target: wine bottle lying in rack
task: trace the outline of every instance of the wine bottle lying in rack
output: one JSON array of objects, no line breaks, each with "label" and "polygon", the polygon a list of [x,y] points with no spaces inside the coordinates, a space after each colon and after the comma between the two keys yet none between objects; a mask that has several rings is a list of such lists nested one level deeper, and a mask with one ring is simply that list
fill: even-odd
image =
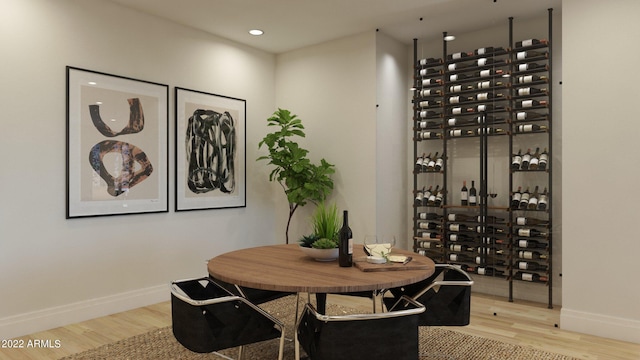
[{"label": "wine bottle lying in rack", "polygon": [[443,247],[442,243],[434,241],[418,241],[417,243],[417,247],[418,246],[425,249],[436,249],[441,248]]},{"label": "wine bottle lying in rack", "polygon": [[500,270],[490,267],[482,267],[482,266],[477,268],[477,274],[481,275],[490,276],[500,276],[504,275],[504,271]]},{"label": "wine bottle lying in rack", "polygon": [[449,250],[455,252],[466,252],[464,251],[473,252],[474,250],[474,249],[466,245],[462,244],[450,244],[449,246]]},{"label": "wine bottle lying in rack", "polygon": [[422,97],[429,97],[436,96],[440,96],[442,95],[442,91],[439,89],[424,89],[419,91],[419,95]]},{"label": "wine bottle lying in rack", "polygon": [[455,71],[460,70],[474,66],[476,65],[473,63],[452,63],[447,65],[447,70],[450,71]]},{"label": "wine bottle lying in rack", "polygon": [[469,85],[453,85],[449,87],[449,92],[452,93],[456,93],[469,90],[474,90],[473,86]]},{"label": "wine bottle lying in rack", "polygon": [[525,108],[543,106],[547,106],[547,101],[545,100],[539,100],[532,99],[528,100],[524,100],[516,102],[516,108]]},{"label": "wine bottle lying in rack", "polygon": [[471,118],[451,118],[447,119],[447,125],[451,127],[456,126],[464,126],[473,125],[475,124],[475,120]]},{"label": "wine bottle lying in rack", "polygon": [[421,59],[418,61],[418,65],[423,66],[433,65],[437,65],[442,63],[442,60],[438,58],[424,58],[426,59]]},{"label": "wine bottle lying in rack", "polygon": [[421,222],[419,223],[419,227],[420,229],[431,230],[438,230],[442,229],[442,228],[441,224],[433,222]]},{"label": "wine bottle lying in rack", "polygon": [[[506,120],[502,117],[496,117],[492,115],[488,115],[484,116],[484,123],[487,124],[491,124],[500,122]],[[483,120],[483,116],[476,116],[473,121],[477,124],[482,124]]]},{"label": "wine bottle lying in rack", "polygon": [[534,218],[526,217],[519,216],[521,217],[516,217],[516,225],[525,226],[525,225],[538,226],[545,226],[549,225],[547,220],[538,219]]},{"label": "wine bottle lying in rack", "polygon": [[522,251],[518,251],[518,258],[522,259],[533,260],[542,259],[546,259],[549,257],[545,254],[542,254],[536,251],[520,250]]},{"label": "wine bottle lying in rack", "polygon": [[449,75],[449,81],[454,82],[456,81],[460,81],[471,78],[471,75],[470,75],[462,73],[460,74],[453,74]]},{"label": "wine bottle lying in rack", "polygon": [[499,244],[503,245],[507,244],[507,240],[499,239],[498,239],[494,237],[482,237],[482,244],[486,245],[490,245]]},{"label": "wine bottle lying in rack", "polygon": [[546,94],[548,89],[544,88],[540,89],[541,88],[525,87],[523,88],[518,88],[517,91],[517,95],[520,96],[534,95],[541,94]]},{"label": "wine bottle lying in rack", "polygon": [[523,60],[531,58],[536,58],[543,57],[548,58],[548,52],[544,52],[529,50],[525,51],[518,51],[516,54],[516,59],[519,60]]},{"label": "wine bottle lying in rack", "polygon": [[448,256],[449,261],[459,262],[457,261],[466,262],[472,262],[475,260],[474,259],[464,254],[454,253],[450,253]]},{"label": "wine bottle lying in rack", "polygon": [[474,134],[475,133],[471,130],[456,129],[452,130],[449,130],[449,137],[462,137],[473,136]]},{"label": "wine bottle lying in rack", "polygon": [[[489,215],[491,216],[484,216],[484,218],[485,222],[491,224],[504,223],[505,219]],[[478,222],[482,222],[483,218],[483,217],[479,215],[476,217],[476,221]]]},{"label": "wine bottle lying in rack", "polygon": [[504,266],[506,265],[506,261],[502,259],[490,258],[485,257],[487,256],[476,256],[475,261],[475,263],[479,265],[489,264],[500,266]]},{"label": "wine bottle lying in rack", "polygon": [[540,264],[536,262],[524,261],[518,261],[513,265],[518,269],[522,270],[537,271],[546,271],[548,267],[545,265]]},{"label": "wine bottle lying in rack", "polygon": [[423,121],[418,121],[416,124],[416,129],[424,130],[425,129],[432,128],[436,128],[440,125],[439,123],[434,121],[430,121],[422,120]]},{"label": "wine bottle lying in rack", "polygon": [[545,237],[549,234],[548,233],[539,231],[539,230],[531,228],[518,228],[520,229],[515,229],[514,233],[519,236],[528,237]]},{"label": "wine bottle lying in rack", "polygon": [[474,130],[475,135],[479,135],[482,133],[489,135],[500,134],[506,133],[505,129],[499,128],[485,127],[487,128],[478,128]]},{"label": "wine bottle lying in rack", "polygon": [[490,88],[502,86],[506,84],[506,83],[502,81],[492,80],[487,80],[483,81],[477,82],[476,87],[478,89],[488,89]]},{"label": "wine bottle lying in rack", "polygon": [[492,54],[498,52],[504,51],[504,48],[500,47],[482,47],[484,48],[479,48],[475,50],[474,49],[474,54],[477,55],[483,55]]},{"label": "wine bottle lying in rack", "polygon": [[419,80],[418,85],[424,87],[438,85],[442,85],[442,79],[438,78],[429,78],[425,79]]},{"label": "wine bottle lying in rack", "polygon": [[473,108],[454,107],[449,110],[450,114],[457,115],[466,113],[470,113],[474,112],[474,108]]},{"label": "wine bottle lying in rack", "polygon": [[503,110],[506,108],[504,106],[498,105],[493,105],[481,104],[476,106],[476,110],[477,112],[492,111],[498,111]]},{"label": "wine bottle lying in rack", "polygon": [[540,44],[546,44],[549,42],[548,41],[543,39],[541,40],[533,38],[532,39],[528,39],[516,42],[515,45],[516,48],[527,47]]},{"label": "wine bottle lying in rack", "polygon": [[534,120],[545,119],[548,115],[529,111],[528,111],[520,111],[516,113],[516,119],[519,120]]},{"label": "wine bottle lying in rack", "polygon": [[505,234],[506,232],[504,229],[492,226],[487,226],[483,229],[484,228],[480,225],[476,226],[476,232],[479,233],[483,233],[483,230],[485,230],[484,233],[487,234],[497,234],[495,233],[501,234]]},{"label": "wine bottle lying in rack", "polygon": [[486,70],[481,70],[474,73],[474,77],[487,77],[506,74],[505,70],[499,69],[484,69]]},{"label": "wine bottle lying in rack", "polygon": [[530,63],[524,63],[522,64],[518,64],[517,72],[518,70],[519,72],[526,71],[537,69],[535,70],[548,70],[548,65],[544,64]]},{"label": "wine bottle lying in rack", "polygon": [[451,104],[457,104],[461,102],[475,101],[474,100],[476,99],[472,96],[450,96],[448,99],[448,103]]},{"label": "wine bottle lying in rack", "polygon": [[418,113],[418,117],[422,119],[437,117],[441,114],[437,112],[432,110],[422,110]]},{"label": "wine bottle lying in rack", "polygon": [[441,234],[434,232],[420,231],[422,232],[418,232],[418,237],[422,239],[441,239]]},{"label": "wine bottle lying in rack", "polygon": [[474,54],[470,53],[464,52],[458,52],[456,53],[450,54],[446,57],[450,60],[457,60],[468,57]]},{"label": "wine bottle lying in rack", "polygon": [[437,70],[433,68],[426,68],[424,69],[420,69],[419,72],[419,76],[431,76],[440,74],[440,70]]},{"label": "wine bottle lying in rack", "polygon": [[487,66],[491,65],[498,66],[504,65],[506,64],[505,60],[500,59],[488,58],[478,58],[476,62],[477,66]]},{"label": "wine bottle lying in rack", "polygon": [[526,239],[518,239],[516,245],[521,248],[528,248],[545,249],[547,248],[547,244],[536,240]]},{"label": "wine bottle lying in rack", "polygon": [[484,93],[480,93],[476,94],[476,100],[481,101],[485,100],[498,99],[504,98],[504,94],[500,93],[495,93],[495,94],[491,92],[482,92]]},{"label": "wine bottle lying in rack", "polygon": [[548,77],[543,75],[524,75],[520,76],[517,76],[516,81],[517,79],[517,83],[521,84],[537,82],[548,81]]},{"label": "wine bottle lying in rack", "polygon": [[423,108],[432,107],[438,107],[442,105],[442,101],[438,100],[423,100],[418,103],[419,107]]},{"label": "wine bottle lying in rack", "polygon": [[548,281],[548,277],[536,273],[532,273],[520,272],[520,271],[515,274],[514,275],[514,279],[532,282],[546,282]]},{"label": "wine bottle lying in rack", "polygon": [[469,232],[473,231],[473,228],[468,226],[464,224],[456,223],[450,223],[448,226],[448,230],[454,232],[462,232],[466,231]]},{"label": "wine bottle lying in rack", "polygon": [[418,140],[435,139],[440,139],[442,136],[443,135],[439,132],[429,131],[420,131],[418,135]]},{"label": "wine bottle lying in rack", "polygon": [[481,254],[490,255],[504,255],[505,253],[505,251],[501,249],[493,248],[482,247],[478,247],[477,249],[477,253]]},{"label": "wine bottle lying in rack", "polygon": [[419,212],[417,218],[421,220],[440,220],[442,219],[442,215],[432,212]]},{"label": "wine bottle lying in rack", "polygon": [[525,124],[521,125],[516,126],[516,132],[519,133],[540,132],[545,131],[549,128],[548,127],[544,125],[532,124]]},{"label": "wine bottle lying in rack", "polygon": [[470,242],[475,240],[476,238],[473,236],[467,234],[459,233],[450,233],[452,234],[448,234],[448,237],[449,241],[456,242],[460,242],[465,241]]}]

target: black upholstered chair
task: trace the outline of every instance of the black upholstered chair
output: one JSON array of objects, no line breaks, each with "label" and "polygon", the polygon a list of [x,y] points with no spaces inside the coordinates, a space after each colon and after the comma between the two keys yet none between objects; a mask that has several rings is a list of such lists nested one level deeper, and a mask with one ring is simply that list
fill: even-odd
[{"label": "black upholstered chair", "polygon": [[200,353],[209,353],[230,348],[239,347],[239,360],[243,355],[242,346],[262,341],[279,338],[279,346],[278,359],[282,360],[284,345],[284,327],[282,323],[245,298],[231,293],[208,278],[194,279],[171,282],[171,296],[173,335],[183,346],[192,351]]},{"label": "black upholstered chair", "polygon": [[351,360],[356,359],[379,360],[418,360],[418,316],[426,310],[423,305],[408,298],[402,298],[398,307],[383,313],[343,315],[325,315],[318,313],[310,303],[306,304],[297,326],[297,333],[300,344],[311,360]]},{"label": "black upholstered chair", "polygon": [[258,289],[240,286],[238,285],[229,283],[213,277],[209,276],[211,280],[228,291],[235,295],[244,297],[254,304],[259,305],[274,300],[291,295],[295,295],[297,293],[265,290]]},{"label": "black upholstered chair", "polygon": [[464,326],[469,324],[470,318],[470,299],[473,280],[466,272],[450,264],[436,264],[435,272],[432,276],[420,282],[406,286],[389,289],[386,293],[393,295],[384,297],[384,302],[388,308],[394,306],[404,295],[426,306],[426,311],[420,315],[420,326]]}]

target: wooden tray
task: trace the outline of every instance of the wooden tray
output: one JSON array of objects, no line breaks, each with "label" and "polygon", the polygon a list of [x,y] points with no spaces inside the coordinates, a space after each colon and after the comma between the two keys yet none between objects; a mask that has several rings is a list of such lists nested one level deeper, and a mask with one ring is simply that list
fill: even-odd
[{"label": "wooden tray", "polygon": [[354,258],[355,267],[359,268],[360,270],[365,272],[386,271],[392,271],[415,270],[424,270],[428,269],[432,266],[430,263],[422,262],[420,258],[420,255],[416,254],[410,262],[404,265],[401,263],[397,263],[375,264],[366,262],[366,257],[362,257]]}]

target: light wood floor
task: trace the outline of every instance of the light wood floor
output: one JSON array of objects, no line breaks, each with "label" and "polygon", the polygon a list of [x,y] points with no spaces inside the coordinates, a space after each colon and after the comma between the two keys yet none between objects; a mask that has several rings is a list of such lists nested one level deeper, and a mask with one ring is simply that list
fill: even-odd
[{"label": "light wood floor", "polygon": [[[559,308],[547,309],[546,305],[521,301],[511,303],[502,298],[477,294],[473,294],[471,324],[466,327],[454,327],[453,330],[515,344],[530,346],[543,350],[584,359],[601,359],[640,360],[640,345],[562,330],[558,328],[560,312]],[[0,349],[0,360],[55,359],[159,328],[171,325],[170,302],[164,302],[159,304],[42,332],[19,338],[26,345],[31,340],[49,340],[55,345],[54,341],[59,340],[60,348]],[[354,307],[371,308],[371,303],[363,298],[336,296],[330,297],[329,302]]]}]

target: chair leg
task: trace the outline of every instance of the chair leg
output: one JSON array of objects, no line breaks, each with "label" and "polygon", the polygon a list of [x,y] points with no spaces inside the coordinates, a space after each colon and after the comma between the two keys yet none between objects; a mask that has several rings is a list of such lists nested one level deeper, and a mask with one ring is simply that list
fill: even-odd
[{"label": "chair leg", "polygon": [[295,312],[294,333],[294,340],[295,356],[295,360],[299,360],[300,358],[300,344],[299,344],[297,331],[299,312],[299,301],[300,293],[296,293],[296,307]]},{"label": "chair leg", "polygon": [[239,346],[238,351],[238,360],[243,360],[244,350],[243,352],[244,348],[243,346]]}]

